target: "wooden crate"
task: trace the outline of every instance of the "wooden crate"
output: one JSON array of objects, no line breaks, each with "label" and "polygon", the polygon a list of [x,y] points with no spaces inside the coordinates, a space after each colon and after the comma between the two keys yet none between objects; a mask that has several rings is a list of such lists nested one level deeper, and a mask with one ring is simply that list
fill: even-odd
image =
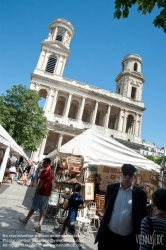
[{"label": "wooden crate", "polygon": [[105,208],[105,195],[102,195],[96,194],[96,200],[95,198],[96,206],[98,211],[103,211]]}]

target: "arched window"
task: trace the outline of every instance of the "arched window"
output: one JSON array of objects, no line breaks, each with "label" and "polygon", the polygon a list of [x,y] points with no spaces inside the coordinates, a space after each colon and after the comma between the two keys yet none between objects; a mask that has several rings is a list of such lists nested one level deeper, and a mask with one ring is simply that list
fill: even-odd
[{"label": "arched window", "polygon": [[48,60],[47,64],[46,69],[45,71],[51,73],[55,72],[54,71],[57,60],[57,57],[52,55],[51,55]]},{"label": "arched window", "polygon": [[54,111],[55,114],[63,116],[63,115],[65,104],[66,99],[65,98],[61,96],[62,97],[59,97],[57,102],[56,104],[55,113]]},{"label": "arched window", "polygon": [[137,71],[138,65],[137,63],[134,63],[134,71]]},{"label": "arched window", "polygon": [[98,110],[97,112],[95,124],[99,126],[103,126],[104,118],[104,114],[103,110]]},{"label": "arched window", "polygon": [[70,108],[68,117],[74,119],[78,118],[77,117],[78,107],[78,104],[79,106],[78,101],[72,101]]},{"label": "arched window", "polygon": [[109,123],[108,128],[112,129],[116,129],[115,128],[116,114],[113,112],[111,112],[109,120]]},{"label": "arched window", "polygon": [[128,115],[127,119],[126,128],[126,133],[129,134],[133,134],[134,132],[134,117],[132,115]]},{"label": "arched window", "polygon": [[66,30],[58,28],[58,32],[56,38],[57,41],[62,41],[65,31]]},{"label": "arched window", "polygon": [[39,91],[39,95],[40,99],[38,103],[41,108],[45,108],[44,107],[46,103],[47,91],[44,89],[40,89]]},{"label": "arched window", "polygon": [[90,123],[91,122],[92,108],[90,104],[86,104],[84,108],[83,114],[82,117],[82,121],[85,122]]}]

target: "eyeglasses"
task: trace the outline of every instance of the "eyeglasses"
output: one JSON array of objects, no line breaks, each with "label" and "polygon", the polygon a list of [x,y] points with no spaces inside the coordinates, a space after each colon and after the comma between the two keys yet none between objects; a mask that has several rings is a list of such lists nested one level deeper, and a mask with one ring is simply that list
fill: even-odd
[{"label": "eyeglasses", "polygon": [[135,176],[134,175],[134,174],[126,172],[122,172],[124,176],[128,176],[127,175],[131,177]]}]

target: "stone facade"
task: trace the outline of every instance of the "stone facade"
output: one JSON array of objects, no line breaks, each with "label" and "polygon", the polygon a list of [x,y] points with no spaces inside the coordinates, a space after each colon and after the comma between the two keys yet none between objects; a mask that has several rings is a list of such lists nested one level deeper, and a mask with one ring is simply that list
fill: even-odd
[{"label": "stone facade", "polygon": [[68,141],[88,128],[94,127],[107,134],[111,137],[132,148],[138,152],[142,143],[141,137],[142,115],[145,109],[142,100],[142,94],[144,81],[144,77],[141,72],[142,60],[140,56],[136,54],[129,54],[124,57],[122,61],[122,69],[115,79],[116,83],[116,93],[111,92],[103,89],[70,79],[63,77],[63,72],[70,53],[70,44],[71,40],[74,36],[74,29],[71,23],[63,19],[56,19],[50,24],[48,38],[43,41],[41,51],[37,65],[34,71],[31,75],[31,81],[30,88],[38,91],[40,97],[45,98],[44,112],[47,119],[48,136],[43,141],[38,151],[33,153],[32,158],[40,157],[48,154]]}]

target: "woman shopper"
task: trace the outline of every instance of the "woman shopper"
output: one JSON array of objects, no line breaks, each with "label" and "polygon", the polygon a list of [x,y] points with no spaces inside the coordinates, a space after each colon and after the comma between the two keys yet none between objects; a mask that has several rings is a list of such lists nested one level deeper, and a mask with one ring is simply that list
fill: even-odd
[{"label": "woman shopper", "polygon": [[155,191],[152,195],[152,201],[154,209],[154,213],[155,212],[153,217],[146,217],[142,220],[141,225],[141,240],[139,250],[147,250],[151,249],[155,250],[165,250],[166,248],[166,189],[162,188],[160,188]]},{"label": "woman shopper", "polygon": [[25,159],[21,156],[19,161],[19,165],[18,169],[19,167],[18,177],[18,181],[20,181],[20,179],[23,175],[26,165],[26,163]]},{"label": "woman shopper", "polygon": [[36,167],[36,165],[33,161],[29,172],[29,179],[27,183],[27,185],[30,186],[28,187],[33,186],[34,180],[36,176],[37,165]]}]

